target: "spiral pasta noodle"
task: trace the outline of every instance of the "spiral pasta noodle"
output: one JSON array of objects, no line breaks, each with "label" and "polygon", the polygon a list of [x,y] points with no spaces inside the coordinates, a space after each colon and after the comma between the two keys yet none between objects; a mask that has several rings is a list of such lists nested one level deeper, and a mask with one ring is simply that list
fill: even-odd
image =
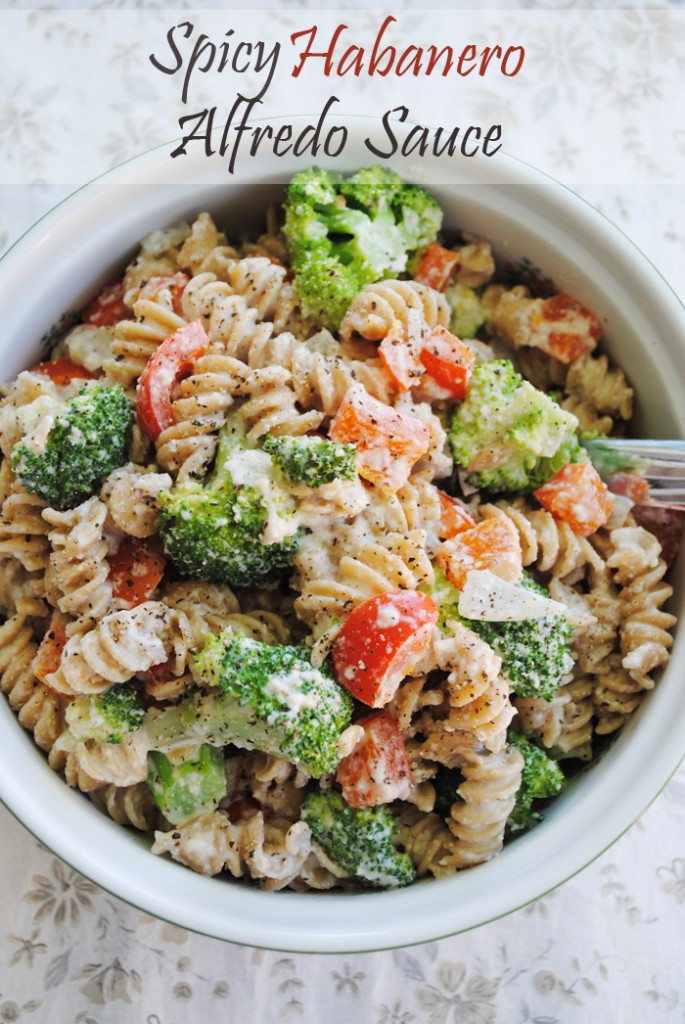
[{"label": "spiral pasta noodle", "polygon": [[228,244],[225,235],[218,230],[211,216],[204,212],[199,214],[193,224],[178,253],[178,265],[194,274],[206,272],[213,273],[226,280],[231,266],[238,255],[236,250]]},{"label": "spiral pasta noodle", "polygon": [[416,589],[423,583],[429,584],[433,577],[433,569],[424,549],[424,532],[420,530],[405,533],[375,529],[373,523],[373,505],[358,515],[352,524],[340,524],[333,535],[313,541],[305,537],[295,557],[293,585],[300,593],[294,604],[297,614],[310,625],[328,618],[344,620],[352,609],[366,599],[389,590],[402,589]]},{"label": "spiral pasta noodle", "polygon": [[0,689],[7,695],[10,706],[17,713],[20,724],[32,734],[38,747],[49,753],[64,730],[64,712],[66,701],[36,679],[32,665],[38,647],[33,640],[32,630],[23,614],[17,613],[0,626]]},{"label": "spiral pasta noodle", "polygon": [[254,308],[260,321],[272,321],[276,332],[292,331],[301,336],[311,333],[301,312],[298,298],[291,283],[286,280],[288,270],[266,257],[248,257],[236,261],[229,269],[229,280],[235,294],[242,296],[249,307]]},{"label": "spiral pasta noodle", "polygon": [[607,355],[586,354],[577,358],[569,364],[561,406],[577,416],[582,430],[596,430],[602,433],[610,433],[616,421],[628,421],[632,416],[633,391],[620,368],[610,368]]},{"label": "spiral pasta noodle", "polygon": [[480,753],[474,750],[462,754],[458,765],[465,779],[457,789],[458,799],[452,806],[447,824],[455,840],[447,859],[450,866],[457,869],[484,862],[499,853],[503,844],[506,822],[513,808],[521,780],[523,757],[515,747],[509,746],[497,752]]},{"label": "spiral pasta noodle", "polygon": [[163,341],[184,325],[186,321],[167,306],[150,299],[138,299],[133,305],[135,320],[122,320],[116,324],[114,337],[112,341],[112,357],[104,363],[104,369],[108,378],[115,383],[119,383],[125,388],[130,388],[140,376],[145,368],[149,359]]},{"label": "spiral pasta noodle", "polygon": [[60,666],[46,681],[59,692],[67,695],[103,693],[113,684],[127,681],[137,674],[172,659],[172,674],[180,675],[184,669],[191,636],[187,617],[158,601],[147,601],[130,610],[115,612],[102,618],[97,630],[72,636],[64,647]]},{"label": "spiral pasta noodle", "polygon": [[161,467],[181,479],[203,478],[215,452],[218,432],[225,422],[227,412],[234,403],[235,396],[248,386],[250,373],[241,362],[224,354],[210,350],[207,354],[195,360],[191,374],[179,383],[177,398],[172,403],[173,423],[161,432],[156,442],[157,459]]},{"label": "spiral pasta noodle", "polygon": [[340,326],[341,339],[345,340],[356,334],[372,341],[383,340],[398,319],[406,328],[410,310],[418,310],[429,328],[449,325],[450,315],[449,305],[443,295],[426,286],[413,281],[387,280],[365,287],[353,300]]},{"label": "spiral pasta noodle", "polygon": [[141,782],[126,786],[120,786],[112,784],[97,789],[88,794],[92,804],[119,825],[132,827],[144,833],[158,826],[161,815],[147,784]]},{"label": "spiral pasta noodle", "polygon": [[46,504],[39,496],[29,493],[12,474],[8,459],[4,459],[0,471],[0,495],[2,499],[0,510],[0,557],[11,557],[17,559],[27,572],[44,575],[48,568],[49,556],[48,526],[42,518],[42,513],[46,508]]},{"label": "spiral pasta noodle", "polygon": [[43,510],[43,518],[51,528],[48,537],[51,545],[50,562],[46,583],[49,601],[65,614],[86,621],[72,627],[82,629],[89,621],[92,626],[111,610],[113,598],[111,585],[109,581],[108,545],[103,536],[103,530],[107,514],[107,506],[95,496],[75,508],[62,512],[49,508]]},{"label": "spiral pasta noodle", "polygon": [[255,442],[269,433],[278,436],[299,436],[316,430],[322,420],[322,414],[314,410],[304,412],[299,409],[291,385],[291,376],[289,371],[278,365],[263,369],[256,370],[249,379],[249,385],[246,391],[246,396],[238,411],[247,429],[247,437],[250,442]]},{"label": "spiral pasta noodle", "polygon": [[619,594],[620,613],[621,617],[620,634],[623,667],[643,689],[653,689],[654,683],[651,673],[667,662],[673,639],[669,631],[676,621],[675,617],[661,608],[672,595],[674,588],[663,579],[667,569],[658,540],[641,526],[627,526],[611,531],[613,552],[607,559],[607,566],[614,571],[617,582],[622,585]]},{"label": "spiral pasta noodle", "polygon": [[523,499],[518,499],[509,505],[495,505],[487,504],[480,506],[480,513],[485,518],[505,515],[517,529],[521,542],[523,566],[533,565],[541,572],[573,582],[583,577],[588,567],[601,568],[604,563],[587,539],[579,536],[565,523],[557,520],[545,509],[533,508]]},{"label": "spiral pasta noodle", "polygon": [[421,726],[428,737],[422,748],[422,755],[445,764],[452,760],[464,742],[470,748],[474,737],[486,750],[498,752],[505,746],[506,731],[515,713],[509,699],[509,686],[500,674],[501,661],[488,645],[469,629],[457,622],[449,621],[447,625],[450,635],[434,637],[429,665],[447,674],[446,689],[449,708],[446,718],[425,715]]},{"label": "spiral pasta noodle", "polygon": [[335,349],[318,350],[313,341],[302,341],[289,331],[275,333],[275,325],[260,320],[256,309],[249,307],[243,296],[234,295],[216,303],[210,318],[209,332],[211,337],[225,345],[228,354],[258,370],[277,366],[290,370],[293,389],[301,408],[320,410],[327,417],[334,415],[345,394],[354,383],[361,383],[369,393],[383,401],[389,402],[392,391],[388,377],[377,359],[364,361],[344,359]]},{"label": "spiral pasta noodle", "polygon": [[256,879],[285,884],[299,874],[311,850],[311,838],[309,829],[304,822],[290,823],[275,818],[266,823],[260,811],[247,819],[233,823],[220,811],[197,816],[170,832],[156,832],[152,853],[168,853],[176,860],[203,874],[214,875],[226,869],[236,879],[248,875]]}]

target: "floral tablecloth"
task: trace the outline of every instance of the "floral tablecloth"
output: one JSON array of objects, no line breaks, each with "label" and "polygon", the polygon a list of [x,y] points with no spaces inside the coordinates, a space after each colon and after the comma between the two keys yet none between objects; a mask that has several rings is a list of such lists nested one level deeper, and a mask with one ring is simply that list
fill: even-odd
[{"label": "floral tablecloth", "polygon": [[[55,858],[0,806],[0,1024],[16,1021],[74,1024],[117,1024],[124,1020],[153,1024],[191,1024],[240,1020],[383,1024],[585,1024],[589,1021],[651,1022],[685,1020],[685,972],[681,953],[685,926],[685,770],[681,769],[647,813],[604,855],[569,882],[527,908],[471,932],[416,947],[365,955],[292,955],[240,947],[192,934],[120,903]],[[685,293],[685,185],[663,183],[657,184],[594,185],[576,188],[633,238],[679,292]],[[69,189],[39,182],[27,171],[0,186],[0,252]],[[49,103],[34,90],[35,118],[21,111],[27,95],[4,91],[0,98],[2,143],[23,148],[29,168],[38,110]],[[99,155],[112,162],[141,149],[140,125],[112,94],[101,98],[109,124]],[[125,51],[114,37],[105,44],[124,67]],[[663,87],[647,80],[643,74],[642,89]],[[40,76],[35,69],[29,74],[29,85]]]}]

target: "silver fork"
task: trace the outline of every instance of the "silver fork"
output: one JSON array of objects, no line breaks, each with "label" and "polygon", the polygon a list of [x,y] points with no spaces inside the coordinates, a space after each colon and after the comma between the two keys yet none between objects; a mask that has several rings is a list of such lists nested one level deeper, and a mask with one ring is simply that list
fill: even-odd
[{"label": "silver fork", "polygon": [[616,438],[602,438],[581,441],[601,477],[605,479],[613,473],[624,471],[635,471],[641,473],[649,483],[652,490],[649,500],[670,505],[685,505],[685,440],[643,440]]}]

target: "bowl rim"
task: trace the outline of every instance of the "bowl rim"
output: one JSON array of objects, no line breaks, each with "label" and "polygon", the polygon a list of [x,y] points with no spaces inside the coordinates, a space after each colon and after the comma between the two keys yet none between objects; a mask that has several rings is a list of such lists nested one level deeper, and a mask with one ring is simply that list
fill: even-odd
[{"label": "bowl rim", "polygon": [[[149,854],[130,832],[93,810],[86,837],[76,841],[68,820],[45,818],[48,795],[54,797],[55,807],[86,806],[81,794],[68,789],[62,778],[48,768],[32,737],[16,726],[16,717],[5,700],[0,709],[0,730],[9,733],[3,756],[10,765],[16,756],[25,767],[18,788],[12,775],[0,775],[0,799],[20,823],[65,862],[104,889],[130,905],[199,934],[244,945],[291,952],[320,953],[369,952],[416,944],[463,932],[505,916],[568,881],[610,847],[639,818],[667,784],[685,756],[685,707],[675,712],[650,701],[615,744],[616,749],[631,741],[632,774],[624,779],[629,799],[620,806],[602,799],[601,779],[616,774],[613,755],[592,768],[598,784],[582,794],[584,820],[590,810],[597,825],[579,837],[574,856],[547,861],[543,852],[564,853],[559,837],[569,831],[552,808],[541,826],[508,847],[507,864],[519,887],[503,901],[497,887],[500,857],[478,867],[476,875],[466,871],[446,879],[421,881],[404,890],[339,896],[325,893],[263,892],[231,880],[226,882],[196,875],[181,866]],[[646,288],[682,332],[685,322],[683,305],[661,273],[622,230],[570,188],[515,157],[500,153],[509,184],[531,186],[575,219],[621,258],[647,274]],[[128,160],[66,196],[19,237],[0,258],[0,286],[31,251],[52,245],[75,213],[102,189],[124,183],[145,189],[154,163],[169,162],[167,143]],[[661,743],[656,752],[649,746],[650,729],[681,726],[682,752]],[[544,863],[538,873],[525,869],[532,837]],[[563,818],[578,813],[577,786],[564,799]],[[344,122],[358,133],[376,118],[344,117]],[[229,900],[211,898],[228,885]],[[677,637],[673,652],[683,653],[682,637]],[[335,906],[334,921],[328,923],[326,909]],[[449,899],[452,889],[461,903],[456,908]],[[102,849],[109,849],[106,865],[98,856]],[[665,675],[672,676],[677,668],[673,663]],[[123,870],[129,860],[135,872]],[[3,730],[10,717],[14,727]],[[293,910],[301,920],[292,924]]]}]

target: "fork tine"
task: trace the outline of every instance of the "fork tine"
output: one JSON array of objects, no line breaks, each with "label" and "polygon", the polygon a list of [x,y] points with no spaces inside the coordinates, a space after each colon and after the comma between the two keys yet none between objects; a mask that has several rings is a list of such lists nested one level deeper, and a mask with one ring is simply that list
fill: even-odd
[{"label": "fork tine", "polygon": [[685,440],[640,440],[608,437],[610,438],[600,438],[586,442],[588,447],[606,448],[630,456],[647,459],[652,463],[662,461],[668,464],[677,463],[685,463]]},{"label": "fork tine", "polygon": [[655,488],[650,495],[650,499],[658,503],[662,502],[670,505],[677,504],[685,504],[685,484],[681,485],[683,486],[670,488]]}]

